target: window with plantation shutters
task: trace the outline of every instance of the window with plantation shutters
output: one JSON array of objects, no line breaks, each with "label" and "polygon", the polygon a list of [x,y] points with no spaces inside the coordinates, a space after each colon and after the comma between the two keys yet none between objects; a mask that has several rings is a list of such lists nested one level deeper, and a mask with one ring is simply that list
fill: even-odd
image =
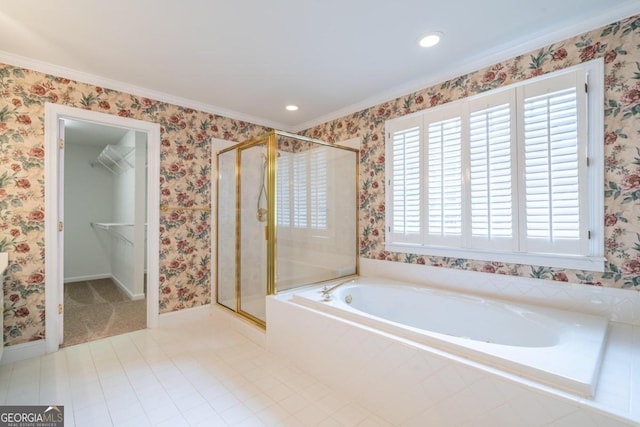
[{"label": "window with plantation shutters", "polygon": [[408,122],[410,123],[402,123],[402,129],[393,132],[391,141],[392,159],[389,172],[392,177],[389,191],[393,200],[390,220],[392,234],[402,241],[416,243],[421,234],[421,165],[421,124]]},{"label": "window with plantation shutters", "polygon": [[431,241],[438,244],[452,244],[459,241],[462,234],[462,121],[460,116],[428,123],[426,147],[427,155],[426,167],[427,173],[427,233]]},{"label": "window with plantation shutters", "polygon": [[604,206],[603,171],[603,62],[598,60],[389,121],[386,127],[387,220],[386,249],[390,251],[599,271],[604,270],[603,210]]},{"label": "window with plantation shutters", "polygon": [[580,185],[583,180],[580,173],[580,141],[585,139],[585,127],[581,125],[584,107],[580,106],[578,89],[582,89],[584,82],[576,82],[576,76],[566,75],[551,81],[543,81],[522,89],[523,109],[523,146],[525,211],[524,218],[527,249],[535,251],[554,251],[579,254],[585,251],[581,244],[581,230],[587,231],[587,226],[583,224],[585,213],[580,204],[586,204],[586,199],[581,203]]},{"label": "window with plantation shutters", "polygon": [[306,153],[296,153],[293,157],[293,204],[292,221],[295,228],[308,228],[308,203],[308,190],[307,186],[308,180],[308,175],[307,158]]},{"label": "window with plantation shutters", "polygon": [[311,229],[316,230],[328,230],[328,203],[327,184],[328,180],[327,165],[327,150],[322,148],[296,153],[282,152],[278,159],[276,184],[277,226],[290,227],[301,230]]},{"label": "window with plantation shutters", "polygon": [[277,161],[276,190],[277,225],[283,227],[290,227],[291,221],[291,185],[290,181],[291,171],[291,154],[282,152]]},{"label": "window with plantation shutters", "polygon": [[481,102],[470,102],[468,147],[469,153],[469,201],[470,247],[480,249],[491,249],[510,250],[514,249],[514,227],[516,222],[513,217],[515,210],[513,204],[516,200],[513,193],[516,186],[513,182],[514,172],[515,147],[512,147],[514,135],[514,118],[515,97],[513,93],[505,92],[489,97],[483,97]]},{"label": "window with plantation shutters", "polygon": [[309,187],[310,205],[310,228],[318,230],[327,230],[327,150],[323,147],[319,147],[309,152],[309,167],[310,183]]}]

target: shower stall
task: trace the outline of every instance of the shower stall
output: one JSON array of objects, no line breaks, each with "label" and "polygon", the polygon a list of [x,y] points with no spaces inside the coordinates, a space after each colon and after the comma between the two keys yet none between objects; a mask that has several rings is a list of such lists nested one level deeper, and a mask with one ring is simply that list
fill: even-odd
[{"label": "shower stall", "polygon": [[216,295],[217,303],[264,327],[266,326],[265,309],[266,296],[297,287],[352,275],[358,272],[358,150],[280,131],[272,131],[228,148],[217,153],[216,247],[217,267]]}]

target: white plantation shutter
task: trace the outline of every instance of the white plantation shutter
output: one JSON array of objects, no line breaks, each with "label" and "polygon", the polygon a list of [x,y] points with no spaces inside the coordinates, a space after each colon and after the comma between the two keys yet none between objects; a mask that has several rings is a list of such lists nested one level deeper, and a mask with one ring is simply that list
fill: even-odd
[{"label": "white plantation shutter", "polygon": [[390,234],[393,241],[398,241],[415,243],[420,240],[421,228],[421,131],[421,121],[411,120],[413,121],[403,121],[399,127],[390,131],[391,139],[391,166],[390,170],[391,180],[388,190],[391,194],[390,222],[391,226]]},{"label": "white plantation shutter", "polygon": [[277,183],[277,191],[278,225],[285,226],[292,226],[297,229],[328,230],[328,221],[327,188],[328,176],[327,151],[325,147],[297,153],[288,153],[281,156],[278,160]]},{"label": "white plantation shutter", "polygon": [[514,249],[514,199],[513,195],[515,166],[512,161],[515,159],[513,143],[515,137],[513,115],[515,107],[515,97],[507,92],[494,97],[488,102],[483,98],[482,107],[495,103],[488,108],[475,109],[473,103],[469,116],[469,185],[471,236],[471,247],[500,250]]},{"label": "white plantation shutter", "polygon": [[426,148],[427,160],[427,219],[428,223],[427,230],[428,238],[431,243],[448,245],[455,241],[460,239],[462,232],[462,120],[460,116],[428,124]]},{"label": "white plantation shutter", "polygon": [[327,147],[319,147],[310,151],[309,156],[310,184],[309,188],[310,198],[310,226],[312,229],[323,230],[327,230]]},{"label": "white plantation shutter", "polygon": [[277,161],[276,192],[277,225],[283,227],[290,227],[291,221],[291,186],[290,182],[291,170],[291,154],[281,152],[281,154]]},{"label": "white plantation shutter", "polygon": [[307,153],[296,153],[293,157],[293,224],[295,228],[307,228],[308,226],[307,208],[308,204],[307,193],[308,172],[307,165]]},{"label": "white plantation shutter", "polygon": [[390,251],[567,268],[604,271],[604,236],[603,224],[604,188],[603,115],[604,95],[603,61],[595,61],[555,73],[399,118],[387,122],[386,175],[389,179],[386,190],[387,224],[385,249]]},{"label": "white plantation shutter", "polygon": [[579,116],[582,112],[578,105],[578,93],[575,74],[570,74],[561,79],[544,81],[523,90],[523,96],[524,194],[525,198],[524,215],[526,247],[529,251],[556,253],[581,253],[581,222],[579,158],[581,131],[579,122],[585,120]]}]

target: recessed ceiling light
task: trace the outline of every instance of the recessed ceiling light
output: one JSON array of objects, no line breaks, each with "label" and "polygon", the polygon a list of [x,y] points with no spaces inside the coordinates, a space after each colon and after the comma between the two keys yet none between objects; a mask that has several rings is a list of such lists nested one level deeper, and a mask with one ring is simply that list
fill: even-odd
[{"label": "recessed ceiling light", "polygon": [[296,111],[300,108],[296,105],[287,105],[286,108],[286,110],[291,111]]},{"label": "recessed ceiling light", "polygon": [[442,32],[433,32],[426,35],[420,39],[418,43],[422,47],[431,47],[437,45],[440,41],[442,36]]}]

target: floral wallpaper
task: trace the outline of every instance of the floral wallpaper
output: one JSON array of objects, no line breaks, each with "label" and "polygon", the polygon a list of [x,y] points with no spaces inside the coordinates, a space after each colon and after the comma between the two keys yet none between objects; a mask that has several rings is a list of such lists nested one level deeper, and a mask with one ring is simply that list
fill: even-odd
[{"label": "floral wallpaper", "polygon": [[[640,197],[640,16],[634,16],[575,37],[329,122],[305,131],[306,135],[332,142],[361,137],[360,253],[362,257],[513,275],[526,276],[640,290],[640,215],[638,204]],[[606,272],[599,273],[388,252],[384,250],[384,124],[386,120],[597,58],[605,60],[605,180]],[[9,267],[5,279],[4,339],[8,346],[45,337],[44,203],[44,102],[52,102],[161,124],[161,204],[204,207],[210,204],[211,176],[211,137],[239,141],[257,136],[269,130],[257,125],[8,65],[0,64],[0,251],[9,252]],[[213,212],[174,210],[160,213],[160,312],[168,312],[210,303],[210,230]]]},{"label": "floral wallpaper", "polygon": [[[157,123],[161,124],[161,154],[160,203],[173,206],[196,207],[209,207],[211,192],[211,138],[241,141],[259,135],[269,130],[260,126],[49,75],[0,63],[0,251],[9,252],[9,266],[5,281],[4,339],[8,346],[45,338],[45,324],[44,217],[44,103],[50,102]],[[211,212],[202,211],[174,210],[160,213],[160,312],[168,312],[210,303]]]},{"label": "floral wallpaper", "polygon": [[[626,19],[503,62],[323,124],[305,131],[306,135],[332,142],[337,142],[356,137],[361,137],[360,164],[360,256],[365,258],[431,265],[451,268],[556,280],[611,287],[640,289],[640,210],[637,205],[640,198],[640,16],[633,16]],[[489,262],[443,257],[387,252],[384,247],[385,201],[384,189],[385,159],[384,125],[387,120],[445,103],[600,57],[605,59],[605,182],[606,271],[602,273],[556,269],[547,267]]]}]

